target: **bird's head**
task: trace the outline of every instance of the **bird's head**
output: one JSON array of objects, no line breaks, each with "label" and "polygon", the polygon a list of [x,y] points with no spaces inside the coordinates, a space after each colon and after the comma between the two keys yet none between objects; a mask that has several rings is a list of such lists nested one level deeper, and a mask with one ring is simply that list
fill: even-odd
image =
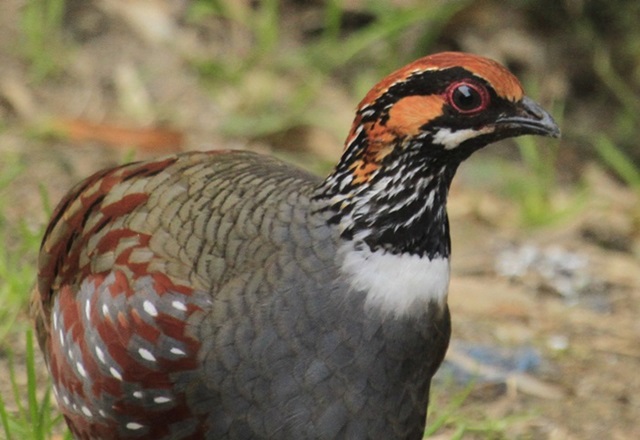
[{"label": "bird's head", "polygon": [[476,55],[454,52],[444,52],[424,57],[389,75],[371,89],[359,105],[341,160],[334,171],[317,190],[315,197],[322,211],[331,211],[330,223],[338,224],[343,238],[365,243],[373,250],[382,248],[390,252],[438,255],[448,255],[449,251],[446,199],[449,186],[459,164],[475,151],[492,142],[511,137],[529,134],[558,137],[560,130],[549,114],[525,94],[518,79],[497,62]]},{"label": "bird's head", "polygon": [[345,157],[353,174],[354,183],[365,183],[387,162],[399,156],[426,158],[436,164],[450,164],[456,166],[473,152],[492,142],[510,137],[531,134],[555,137],[559,136],[559,129],[550,115],[526,95],[518,79],[497,62],[475,55],[457,52],[445,52],[424,57],[389,75],[371,89],[359,105],[351,131],[346,141]]}]

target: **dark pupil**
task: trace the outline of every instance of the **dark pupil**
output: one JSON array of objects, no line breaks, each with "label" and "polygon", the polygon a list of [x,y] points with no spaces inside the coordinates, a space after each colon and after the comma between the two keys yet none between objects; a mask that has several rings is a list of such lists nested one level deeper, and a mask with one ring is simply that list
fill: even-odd
[{"label": "dark pupil", "polygon": [[478,92],[472,88],[466,85],[462,85],[455,89],[453,96],[453,100],[455,105],[461,110],[471,110],[477,108],[481,103],[481,98]]}]

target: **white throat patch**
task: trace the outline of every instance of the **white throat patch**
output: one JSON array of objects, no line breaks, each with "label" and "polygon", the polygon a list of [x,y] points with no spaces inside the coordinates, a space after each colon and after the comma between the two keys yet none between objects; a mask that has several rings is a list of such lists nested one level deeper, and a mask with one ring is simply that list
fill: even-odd
[{"label": "white throat patch", "polygon": [[436,302],[443,310],[446,303],[450,273],[449,258],[437,258],[430,260],[429,258],[406,254],[393,254],[380,250],[372,252],[367,248],[360,250],[354,250],[352,244],[345,244],[341,250],[343,257],[341,269],[347,281],[354,290],[366,293],[365,308],[379,310],[384,315],[392,315],[397,318],[409,316],[424,312],[430,302]]},{"label": "white throat patch", "polygon": [[443,145],[446,150],[450,150],[455,148],[465,141],[483,134],[493,133],[494,129],[491,125],[478,130],[470,129],[464,129],[453,131],[448,128],[439,128],[435,133],[433,137],[433,142],[437,144]]}]

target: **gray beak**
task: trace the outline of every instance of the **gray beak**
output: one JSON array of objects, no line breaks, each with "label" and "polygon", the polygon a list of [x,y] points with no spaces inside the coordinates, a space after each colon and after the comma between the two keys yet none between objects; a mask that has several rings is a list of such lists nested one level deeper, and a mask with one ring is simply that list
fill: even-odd
[{"label": "gray beak", "polygon": [[525,96],[520,102],[516,103],[516,113],[499,118],[496,122],[496,128],[501,130],[505,129],[513,135],[520,135],[531,134],[552,137],[556,138],[560,136],[560,129],[549,113],[533,100]]}]

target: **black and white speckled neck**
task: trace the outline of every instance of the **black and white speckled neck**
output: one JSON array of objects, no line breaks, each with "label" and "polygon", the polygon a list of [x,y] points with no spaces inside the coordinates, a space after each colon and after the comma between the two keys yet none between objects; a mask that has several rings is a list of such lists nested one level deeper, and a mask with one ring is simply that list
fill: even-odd
[{"label": "black and white speckled neck", "polygon": [[333,213],[330,222],[339,226],[343,239],[354,241],[355,246],[366,246],[372,251],[380,250],[394,254],[407,254],[430,258],[448,258],[450,254],[450,241],[446,202],[449,187],[459,162],[445,161],[438,157],[428,156],[423,152],[441,149],[420,145],[426,140],[417,140],[411,145],[397,147],[394,151],[402,151],[402,155],[391,152],[383,161],[367,182],[355,184],[352,168],[349,163],[342,161],[333,174],[317,189],[314,201],[319,205],[318,210],[327,210]]}]

